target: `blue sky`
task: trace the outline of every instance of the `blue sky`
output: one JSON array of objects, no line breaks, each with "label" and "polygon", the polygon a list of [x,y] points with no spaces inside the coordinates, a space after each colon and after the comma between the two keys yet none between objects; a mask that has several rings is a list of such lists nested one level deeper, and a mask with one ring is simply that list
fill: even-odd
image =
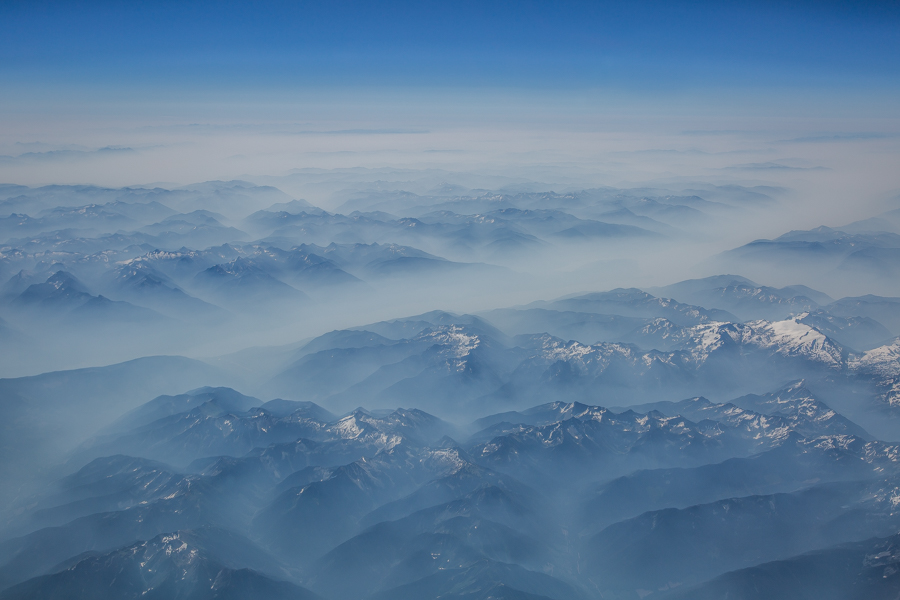
[{"label": "blue sky", "polygon": [[[25,183],[88,182],[115,185],[160,181],[181,182],[289,172],[293,168],[400,167],[484,170],[529,177],[547,167],[555,179],[615,185],[658,178],[762,177],[762,172],[741,170],[741,164],[781,162],[800,168],[827,166],[825,171],[784,170],[780,178],[815,177],[823,182],[811,195],[840,197],[869,184],[872,197],[895,190],[900,134],[900,2],[650,1],[621,2],[473,1],[362,2],[351,0],[309,2],[10,0],[0,2],[0,155],[47,154],[0,164],[0,180]],[[97,151],[110,146],[136,149],[128,155]],[[63,160],[53,151],[84,152]]]},{"label": "blue sky", "polygon": [[297,88],[375,86],[565,88],[614,88],[634,91],[725,86],[841,88],[851,86],[873,90],[896,89],[900,67],[900,3],[832,2],[472,2],[468,1],[372,2],[104,2],[92,1],[47,2],[0,2],[0,76],[10,86],[157,86],[194,89]]}]

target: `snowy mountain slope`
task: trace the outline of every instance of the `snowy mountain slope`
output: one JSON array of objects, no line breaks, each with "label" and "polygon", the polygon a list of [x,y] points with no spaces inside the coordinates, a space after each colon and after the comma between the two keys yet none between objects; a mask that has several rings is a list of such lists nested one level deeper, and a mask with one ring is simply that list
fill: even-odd
[{"label": "snowy mountain slope", "polygon": [[45,598],[114,599],[177,598],[204,600],[239,598],[266,600],[314,600],[318,596],[294,584],[284,581],[286,570],[279,570],[277,560],[239,536],[222,530],[203,528],[196,530],[185,530],[159,535],[150,540],[109,553],[85,557],[57,573],[35,578],[0,593],[2,599]]}]

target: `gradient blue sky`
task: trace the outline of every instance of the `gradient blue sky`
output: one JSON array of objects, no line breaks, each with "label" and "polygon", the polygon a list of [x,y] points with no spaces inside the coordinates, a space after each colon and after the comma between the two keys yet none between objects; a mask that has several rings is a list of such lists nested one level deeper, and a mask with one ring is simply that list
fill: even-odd
[{"label": "gradient blue sky", "polygon": [[900,2],[557,2],[525,0],[517,2],[426,1],[240,2],[7,1],[0,4],[0,76],[7,86],[156,86],[197,89],[286,88],[377,86],[508,86],[522,88],[613,88],[633,90],[727,86],[834,87],[861,86],[871,90],[896,90],[900,73]]},{"label": "gradient blue sky", "polygon": [[[896,193],[900,134],[900,2],[663,2],[435,1],[403,2],[68,1],[0,1],[0,156],[0,181],[118,185],[276,175],[298,168],[393,167],[480,171],[575,185],[625,184],[655,180],[732,178],[807,189],[806,196],[839,208],[850,195],[877,199]],[[97,152],[108,146],[133,148],[131,153]]]}]

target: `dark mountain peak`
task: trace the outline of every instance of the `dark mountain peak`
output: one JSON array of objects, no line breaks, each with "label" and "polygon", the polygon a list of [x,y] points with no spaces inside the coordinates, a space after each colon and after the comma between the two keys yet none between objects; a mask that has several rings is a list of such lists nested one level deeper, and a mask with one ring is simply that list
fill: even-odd
[{"label": "dark mountain peak", "polygon": [[61,270],[48,277],[45,283],[62,292],[89,293],[86,286],[72,274],[66,271]]},{"label": "dark mountain peak", "polygon": [[566,297],[559,300],[609,301],[628,302],[639,300],[647,300],[656,299],[652,295],[638,288],[617,288],[604,292],[593,292],[580,295]]},{"label": "dark mountain peak", "polygon": [[444,449],[457,449],[461,448],[461,444],[459,444],[456,440],[449,436],[445,435],[439,439],[434,443],[434,447]]},{"label": "dark mountain peak", "polygon": [[16,299],[16,303],[21,306],[61,306],[72,308],[82,305],[93,298],[85,286],[75,276],[68,272],[60,270],[48,277],[45,282],[29,285]]},{"label": "dark mountain peak", "polygon": [[278,416],[286,416],[290,415],[313,419],[326,423],[331,423],[338,419],[336,415],[316,404],[309,401],[296,401],[277,398],[262,404],[261,408]]},{"label": "dark mountain peak", "polygon": [[63,485],[71,489],[101,482],[114,476],[126,474],[133,475],[138,472],[176,473],[176,469],[163,463],[147,459],[119,454],[95,459],[74,473],[63,479]]},{"label": "dark mountain peak", "polygon": [[221,226],[223,221],[227,220],[225,216],[214,212],[202,209],[198,209],[187,213],[180,213],[172,215],[164,219],[161,223],[184,221],[196,225],[212,225]]},{"label": "dark mountain peak", "polygon": [[247,600],[312,600],[318,597],[300,587],[280,580],[285,574],[278,560],[239,535],[211,527],[204,527],[193,530],[184,530],[159,535],[151,539],[105,554],[96,554],[82,559],[60,572],[35,578],[7,590],[0,595],[5,600],[32,598],[66,598],[76,600],[137,600],[141,598],[182,598],[186,600],[207,600],[211,598],[243,598]]},{"label": "dark mountain peak", "polygon": [[139,278],[147,278],[163,282],[170,283],[170,279],[165,275],[146,261],[140,260],[131,260],[115,269],[114,275],[117,279],[126,280],[135,280]]},{"label": "dark mountain peak", "polygon": [[241,394],[232,388],[222,387],[210,387],[206,386],[177,395],[167,395],[159,396],[125,414],[107,430],[120,432],[141,427],[162,419],[178,414],[187,413],[201,406],[206,405],[205,414],[217,414],[231,412],[242,413],[255,406],[259,406],[263,404],[259,399]]},{"label": "dark mountain peak", "polygon": [[322,335],[310,341],[299,350],[298,354],[306,354],[338,348],[356,348],[396,343],[395,341],[377,333],[363,329],[354,330],[336,330]]}]

